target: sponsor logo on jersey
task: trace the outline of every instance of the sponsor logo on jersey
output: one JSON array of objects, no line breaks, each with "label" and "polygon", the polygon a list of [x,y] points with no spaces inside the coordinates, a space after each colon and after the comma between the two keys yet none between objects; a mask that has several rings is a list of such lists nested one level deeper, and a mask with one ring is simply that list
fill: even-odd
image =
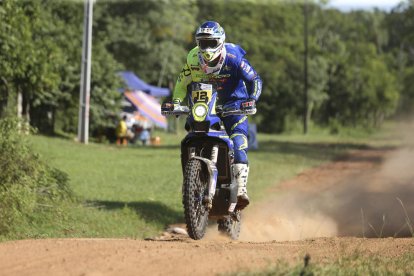
[{"label": "sponsor logo on jersey", "polygon": [[256,78],[257,74],[252,70],[248,73],[248,76],[252,79]]},{"label": "sponsor logo on jersey", "polygon": [[232,69],[233,68],[227,65],[223,67],[223,70],[226,71],[231,71]]},{"label": "sponsor logo on jersey", "polygon": [[236,58],[236,55],[230,54],[232,53],[227,53],[227,56],[231,58]]},{"label": "sponsor logo on jersey", "polygon": [[242,69],[247,73],[249,73],[251,70],[251,68],[248,64],[243,61],[242,61],[240,66],[241,66]]},{"label": "sponsor logo on jersey", "polygon": [[221,75],[212,75],[208,77],[211,79],[223,79],[228,78],[232,75],[230,74],[225,74]]},{"label": "sponsor logo on jersey", "polygon": [[201,68],[197,65],[190,65],[191,70],[195,71],[199,71],[200,69]]}]

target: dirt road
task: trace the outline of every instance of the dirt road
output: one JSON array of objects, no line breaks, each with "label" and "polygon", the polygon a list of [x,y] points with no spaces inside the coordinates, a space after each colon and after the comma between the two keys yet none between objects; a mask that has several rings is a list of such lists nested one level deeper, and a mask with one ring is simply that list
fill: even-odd
[{"label": "dirt road", "polygon": [[405,239],[383,239],[379,240],[350,238],[320,238],[322,239],[292,242],[268,242],[260,243],[217,241],[205,241],[197,242],[184,239],[176,241],[148,241],[117,239],[112,240],[92,239],[35,240],[8,242],[1,245],[0,254],[1,259],[0,270],[0,275],[75,275],[79,276],[118,275],[213,275],[219,273],[264,267],[281,259],[300,262],[307,252],[313,260],[321,260],[334,258],[342,255],[360,252],[366,255],[380,255],[393,256],[414,250],[414,241]]},{"label": "dirt road", "polygon": [[322,261],[356,253],[368,256],[395,256],[414,251],[414,239],[403,237],[412,236],[412,226],[410,218],[414,211],[414,173],[412,168],[413,148],[405,148],[401,150],[362,150],[353,152],[334,162],[306,171],[298,176],[270,190],[268,200],[254,204],[247,209],[243,221],[241,240],[234,242],[217,235],[215,229],[210,229],[204,241],[193,241],[184,235],[167,233],[153,240],[109,239],[68,239],[12,241],[0,244],[0,275],[157,275],[173,274],[178,275],[210,275],[219,273],[262,268],[279,260],[300,263],[307,252],[313,261]]}]

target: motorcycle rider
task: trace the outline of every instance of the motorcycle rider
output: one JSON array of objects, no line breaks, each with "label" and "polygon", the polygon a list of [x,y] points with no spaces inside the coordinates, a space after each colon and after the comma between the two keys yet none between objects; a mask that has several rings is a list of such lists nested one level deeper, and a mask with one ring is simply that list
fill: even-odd
[{"label": "motorcycle rider", "polygon": [[[256,108],[256,101],[258,100],[262,90],[262,80],[244,56],[247,53],[238,45],[230,43],[225,43],[225,34],[224,30],[217,22],[211,21],[207,21],[200,25],[196,32],[195,37],[197,46],[191,50],[188,54],[186,62],[181,72],[178,77],[173,94],[173,99],[174,109],[179,109],[181,104],[186,97],[188,85],[192,82],[200,82],[213,84],[218,92],[218,103],[223,105],[223,110],[245,109],[247,110]],[[247,154],[248,146],[247,133],[248,135],[248,123],[246,115],[230,115],[222,118],[223,123],[227,133],[233,142],[234,146],[234,163],[232,166],[232,172],[238,185],[238,206],[242,208],[249,204],[249,198],[247,194],[247,182],[249,171]]]}]

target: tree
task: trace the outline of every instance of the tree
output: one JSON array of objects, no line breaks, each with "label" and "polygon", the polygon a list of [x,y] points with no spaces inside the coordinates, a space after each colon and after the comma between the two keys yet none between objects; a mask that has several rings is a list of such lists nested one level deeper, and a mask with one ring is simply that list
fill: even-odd
[{"label": "tree", "polygon": [[414,104],[414,82],[413,78],[414,64],[414,36],[412,31],[414,27],[414,1],[410,0],[411,1],[402,2],[386,16],[386,24],[390,37],[387,49],[391,56],[389,62],[397,73],[401,94],[399,106],[399,112],[402,116],[413,112]]},{"label": "tree", "polygon": [[[60,48],[64,50],[67,54],[65,62],[61,64],[60,71],[62,79],[60,89],[65,96],[61,98],[60,105],[65,108],[56,111],[57,120],[60,128],[65,131],[73,133],[77,131],[80,82],[82,36],[83,8],[82,3],[68,2],[64,1],[56,3],[50,0],[51,13],[58,19],[57,30],[55,38],[58,42]],[[95,33],[99,28],[95,19],[93,34],[91,80],[90,117],[90,125],[89,129],[93,136],[101,134],[105,128],[113,126],[117,116],[121,109],[120,102],[122,95],[117,91],[121,86],[119,77],[115,73],[123,69],[122,65],[116,62],[105,46],[105,41],[100,39],[99,35]]]},{"label": "tree", "polygon": [[192,34],[196,25],[194,15],[197,9],[195,1],[175,0],[151,1],[134,0],[122,2],[105,2],[96,4],[96,32],[98,40],[103,41],[109,51],[113,54],[117,61],[121,63],[129,70],[133,71],[146,81],[151,83],[165,86],[175,79],[184,63],[188,44],[192,41]]},{"label": "tree", "polygon": [[1,2],[1,13],[5,23],[2,27],[0,48],[1,47],[3,53],[0,57],[3,75],[2,80],[3,85],[2,112],[4,114],[4,108],[8,105],[9,97],[17,97],[22,99],[21,108],[23,116],[30,122],[30,108],[38,106],[42,103],[54,104],[57,92],[57,88],[59,81],[59,76],[56,72],[56,64],[60,63],[60,53],[55,44],[52,38],[47,36],[49,30],[47,20],[47,15],[42,8],[40,2],[24,2],[9,0]]},{"label": "tree", "polygon": [[[146,81],[157,85],[172,86],[184,62],[188,50],[195,46],[193,35],[197,26],[206,20],[216,20],[226,29],[227,41],[239,44],[247,51],[247,57],[262,77],[264,83],[262,96],[258,104],[260,111],[253,119],[257,123],[260,131],[271,132],[288,131],[300,127],[304,109],[303,92],[303,3],[266,0],[245,0],[242,5],[235,5],[232,1],[170,0],[151,1],[145,0],[99,1],[95,4],[93,37],[91,104],[91,131],[94,136],[112,124],[112,119],[120,110],[120,95],[117,91],[121,85],[115,71],[127,69],[133,71]],[[309,1],[309,95],[308,118],[317,124],[327,125],[331,122],[342,125],[378,126],[385,117],[392,116],[397,108],[406,112],[411,109],[413,100],[412,83],[414,60],[414,41],[412,33],[414,26],[414,2],[410,0],[399,5],[389,13],[377,10],[344,12],[322,6],[324,1]],[[23,112],[32,124],[44,132],[50,132],[55,129],[76,133],[78,112],[83,6],[81,2],[48,0],[36,1],[5,0],[0,2],[0,92],[0,116],[15,113],[19,94],[23,100]]]}]

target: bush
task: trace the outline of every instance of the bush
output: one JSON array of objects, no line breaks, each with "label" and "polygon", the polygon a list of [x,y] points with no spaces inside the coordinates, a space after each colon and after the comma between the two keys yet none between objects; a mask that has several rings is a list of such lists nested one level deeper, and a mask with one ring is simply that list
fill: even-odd
[{"label": "bush", "polygon": [[0,235],[3,235],[13,230],[14,228],[30,222],[31,218],[35,213],[42,212],[49,212],[57,209],[61,202],[72,198],[72,192],[68,184],[68,178],[67,174],[57,169],[52,168],[43,162],[38,154],[33,152],[26,139],[28,131],[24,130],[25,124],[15,119],[4,119],[0,121]]}]

